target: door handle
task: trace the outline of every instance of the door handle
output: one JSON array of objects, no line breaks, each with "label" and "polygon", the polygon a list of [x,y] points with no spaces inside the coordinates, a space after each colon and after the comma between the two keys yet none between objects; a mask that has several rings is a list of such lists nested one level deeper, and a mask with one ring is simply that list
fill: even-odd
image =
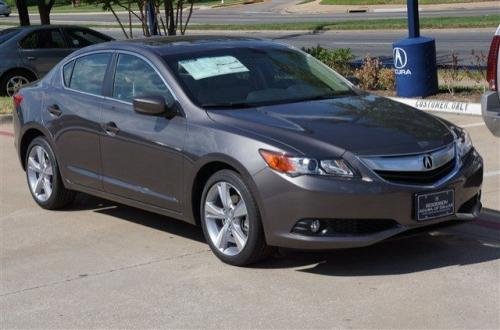
[{"label": "door handle", "polygon": [[113,122],[109,122],[102,125],[102,126],[107,135],[113,136],[117,134],[120,131],[116,124]]},{"label": "door handle", "polygon": [[27,60],[30,60],[31,61],[36,59],[37,58],[33,56],[29,56],[28,55]]},{"label": "door handle", "polygon": [[57,104],[55,104],[48,107],[47,110],[50,114],[56,117],[60,117],[62,115],[62,111]]}]

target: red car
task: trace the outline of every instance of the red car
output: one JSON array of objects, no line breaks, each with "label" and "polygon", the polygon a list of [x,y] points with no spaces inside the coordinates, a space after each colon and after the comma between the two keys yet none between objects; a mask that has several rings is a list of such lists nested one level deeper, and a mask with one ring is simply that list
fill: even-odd
[{"label": "red car", "polygon": [[488,60],[487,75],[487,79],[490,90],[484,94],[481,101],[482,107],[482,114],[486,124],[490,131],[496,136],[500,137],[500,85],[499,81],[500,77],[500,63],[499,65],[500,57],[500,24],[493,39],[490,48]]}]

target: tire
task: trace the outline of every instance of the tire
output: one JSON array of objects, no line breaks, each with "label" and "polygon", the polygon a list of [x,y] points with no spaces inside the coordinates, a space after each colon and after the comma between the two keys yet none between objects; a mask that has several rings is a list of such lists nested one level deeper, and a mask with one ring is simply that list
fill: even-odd
[{"label": "tire", "polygon": [[[200,209],[200,218],[206,240],[214,254],[225,263],[236,266],[246,266],[261,260],[268,256],[272,250],[266,244],[259,210],[255,200],[247,186],[239,174],[230,170],[221,170],[210,177],[205,186],[202,195]],[[222,203],[219,187],[224,191],[228,191],[231,197],[226,204]],[[220,240],[221,244],[217,245],[217,232],[227,227],[225,239]],[[246,235],[246,241],[243,246],[241,238]],[[242,210],[241,201],[246,208],[246,213]],[[235,237],[239,237],[239,246]],[[226,227],[227,222],[232,223]]]},{"label": "tire", "polygon": [[38,205],[45,209],[52,210],[60,209],[68,205],[74,200],[75,192],[69,190],[64,187],[54,153],[47,140],[43,137],[37,137],[29,145],[25,160],[26,175],[28,186],[33,198]]},{"label": "tire", "polygon": [[11,15],[9,14],[5,14],[5,17],[9,17]]},{"label": "tire", "polygon": [[34,76],[28,72],[15,70],[7,73],[0,78],[0,95],[13,96],[17,89],[11,89],[14,88],[19,88],[23,85],[27,83],[31,82],[35,80]]}]

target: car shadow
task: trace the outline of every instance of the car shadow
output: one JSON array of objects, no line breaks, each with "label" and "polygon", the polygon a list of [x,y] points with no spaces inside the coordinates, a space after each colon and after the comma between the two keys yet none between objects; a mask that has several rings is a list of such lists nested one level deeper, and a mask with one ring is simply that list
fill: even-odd
[{"label": "car shadow", "polygon": [[71,206],[65,209],[65,211],[80,211],[89,210],[98,213],[103,214],[161,231],[204,243],[205,241],[201,227],[192,225],[183,221],[178,220],[132,207],[106,200],[86,194],[79,193]]},{"label": "car shadow", "polygon": [[[288,249],[277,249],[272,257],[250,267],[258,269],[273,269],[296,268],[297,271],[330,276],[372,276],[405,274],[452,266],[461,266],[475,264],[500,259],[500,240],[486,242],[475,236],[472,223],[413,236],[388,240],[368,247],[325,251],[300,251]],[[67,211],[84,210],[89,210],[162,231],[200,242],[205,242],[201,228],[170,218],[80,193],[75,202]],[[488,215],[500,221],[500,212],[488,209]],[[460,231],[452,229],[460,227]]]}]

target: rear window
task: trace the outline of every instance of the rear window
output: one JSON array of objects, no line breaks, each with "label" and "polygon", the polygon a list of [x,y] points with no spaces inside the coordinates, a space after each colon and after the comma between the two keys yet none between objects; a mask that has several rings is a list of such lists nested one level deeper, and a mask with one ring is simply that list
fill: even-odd
[{"label": "rear window", "polygon": [[[101,95],[107,65],[111,57],[111,53],[101,53],[97,54],[94,54],[81,57],[75,60],[71,76],[67,82],[65,76],[65,83],[69,84],[69,88],[76,90],[97,95]],[[70,72],[68,67],[68,72],[66,75]]]},{"label": "rear window", "polygon": [[12,28],[8,28],[10,29],[1,30],[0,33],[0,44],[1,44],[6,41],[18,34],[21,30],[20,29]]}]

